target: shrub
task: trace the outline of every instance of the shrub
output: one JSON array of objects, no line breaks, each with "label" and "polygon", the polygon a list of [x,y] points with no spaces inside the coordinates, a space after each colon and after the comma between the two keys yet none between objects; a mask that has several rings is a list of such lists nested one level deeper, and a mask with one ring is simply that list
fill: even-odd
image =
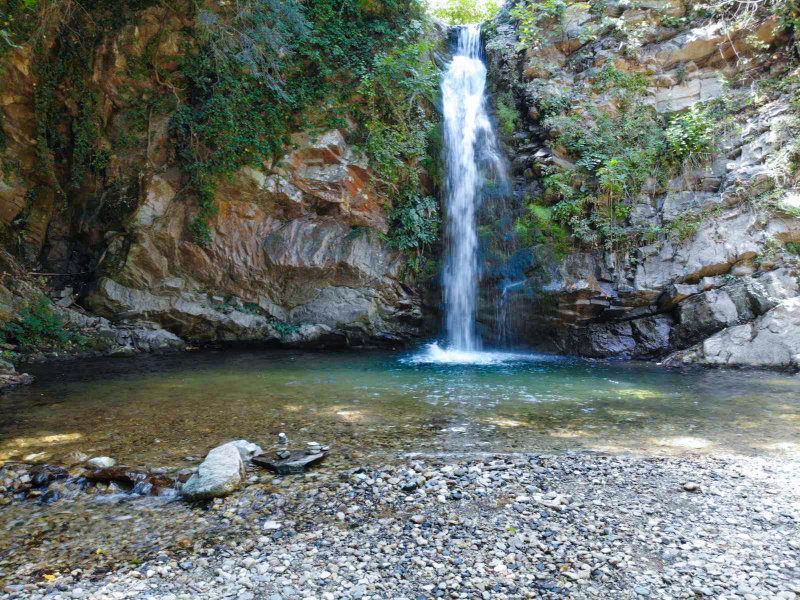
[{"label": "shrub", "polygon": [[435,198],[430,196],[422,197],[411,191],[407,191],[400,201],[390,210],[390,232],[384,238],[389,247],[407,252],[415,257],[419,257],[423,254],[426,247],[438,240],[440,220],[438,204]]},{"label": "shrub", "polygon": [[539,2],[532,0],[525,0],[510,10],[510,16],[518,21],[519,43],[519,49],[541,47],[544,25],[548,22],[555,22],[555,27],[547,29],[556,33],[563,33],[564,27],[564,18],[566,14],[567,4],[564,0],[546,0]]},{"label": "shrub", "polygon": [[513,96],[510,92],[506,92],[497,99],[496,105],[497,115],[499,123],[499,129],[502,135],[507,136],[512,136],[521,119],[519,112],[516,107]]},{"label": "shrub", "polygon": [[15,342],[24,350],[33,351],[49,347],[61,347],[73,345],[85,345],[88,339],[70,328],[61,316],[54,312],[50,300],[45,296],[41,294],[36,301],[29,304],[20,310],[18,322],[13,322],[0,326],[0,330],[6,338]]},{"label": "shrub", "polygon": [[701,106],[696,104],[690,108],[684,113],[673,118],[665,132],[667,142],[674,161],[681,162],[690,158],[704,155],[710,153],[712,142],[711,137],[713,124],[707,113]]}]

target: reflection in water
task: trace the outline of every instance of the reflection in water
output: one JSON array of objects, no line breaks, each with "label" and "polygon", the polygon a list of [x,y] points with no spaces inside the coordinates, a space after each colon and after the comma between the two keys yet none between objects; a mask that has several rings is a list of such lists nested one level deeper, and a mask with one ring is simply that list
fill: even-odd
[{"label": "reflection in water", "polygon": [[133,465],[179,464],[186,455],[202,455],[211,447],[229,439],[246,438],[270,446],[279,431],[286,431],[294,443],[315,439],[345,452],[356,450],[367,456],[401,452],[546,451],[573,448],[642,452],[800,452],[800,379],[771,373],[715,371],[672,371],[641,363],[614,363],[532,355],[485,353],[490,359],[477,364],[422,359],[437,351],[430,347],[416,353],[308,353],[283,351],[217,352],[55,364],[31,369],[39,378],[38,384],[0,396],[0,460],[36,455],[38,460],[56,460],[74,450],[113,457]]}]

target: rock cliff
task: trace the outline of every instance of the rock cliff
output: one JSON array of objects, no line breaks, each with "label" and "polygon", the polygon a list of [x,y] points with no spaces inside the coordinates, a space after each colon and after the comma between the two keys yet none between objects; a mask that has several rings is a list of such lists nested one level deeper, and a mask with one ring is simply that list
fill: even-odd
[{"label": "rock cliff", "polygon": [[[525,345],[547,337],[551,349],[595,357],[661,358],[679,350],[669,364],[796,366],[798,271],[800,209],[795,162],[800,119],[795,100],[799,82],[794,55],[794,27],[779,16],[777,5],[732,21],[726,12],[740,6],[726,3],[722,12],[707,14],[689,3],[673,0],[637,3],[554,3],[551,12],[512,2],[486,30],[486,53],[494,79],[494,97],[514,176],[518,231],[533,221],[534,243],[519,241],[498,265],[486,266],[484,324],[490,332],[505,329],[521,332],[516,341]],[[708,137],[694,154],[685,150],[701,125]],[[504,286],[503,311],[493,310],[499,288]],[[636,172],[642,164],[650,173]]]},{"label": "rock cliff", "polygon": [[[366,4],[348,0],[331,13],[325,1],[305,9],[295,2],[208,3],[202,11],[194,3],[127,0],[114,7],[87,1],[85,18],[62,3],[42,2],[40,13],[12,2],[7,7],[21,24],[1,38],[0,103],[2,170],[0,177],[0,232],[14,269],[7,269],[0,286],[0,309],[10,321],[42,291],[54,298],[63,317],[97,337],[138,351],[217,341],[251,341],[290,344],[354,345],[403,342],[420,335],[424,323],[414,269],[419,266],[421,246],[412,253],[392,241],[394,212],[408,198],[435,193],[435,183],[420,165],[426,150],[425,130],[412,153],[398,132],[404,122],[385,123],[385,107],[369,110],[362,95],[369,93],[377,103],[390,85],[379,78],[395,64],[378,64],[376,55],[394,60],[394,53],[435,79],[434,54],[447,32],[419,16],[415,2],[392,0]],[[426,97],[427,87],[394,98],[402,111],[432,127],[438,117]],[[378,167],[366,131],[393,135],[397,147],[385,154],[395,171],[390,178]],[[242,28],[272,26],[276,31],[255,49],[230,46],[253,42],[257,29],[231,41],[226,25]],[[247,60],[271,61],[285,72],[256,75]],[[285,48],[270,49],[268,44],[291,31]],[[345,24],[366,40],[343,39]],[[286,62],[287,48],[301,56],[293,63]],[[311,59],[328,61],[322,74]],[[414,174],[408,185],[396,172]],[[367,84],[363,72],[369,71],[377,83]]]}]

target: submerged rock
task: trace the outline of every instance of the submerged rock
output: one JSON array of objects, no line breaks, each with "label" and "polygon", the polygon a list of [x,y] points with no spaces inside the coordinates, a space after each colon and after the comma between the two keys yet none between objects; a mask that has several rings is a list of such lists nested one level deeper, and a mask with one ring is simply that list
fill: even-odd
[{"label": "submerged rock", "polygon": [[68,466],[75,466],[86,462],[90,458],[89,455],[79,451],[73,451],[66,455],[62,460],[63,463]]},{"label": "submerged rock", "polygon": [[30,470],[31,481],[33,486],[41,488],[46,487],[54,481],[67,478],[69,474],[65,468],[52,465],[39,465]]},{"label": "submerged rock", "polygon": [[208,499],[227,495],[239,488],[245,476],[245,471],[241,454],[237,446],[230,443],[218,447],[211,450],[199,467],[197,473],[193,474],[183,487],[181,492],[184,497],[190,500],[197,500]]},{"label": "submerged rock", "polygon": [[274,459],[270,459],[265,457],[253,459],[253,463],[268,469],[280,475],[295,474],[302,473],[310,467],[322,461],[325,457],[327,453],[323,451],[313,454],[308,454],[304,451],[295,451],[286,456],[286,452],[277,453]]},{"label": "submerged rock", "polygon": [[86,461],[86,466],[97,469],[104,469],[112,467],[117,463],[113,458],[107,457],[96,457]]},{"label": "submerged rock", "polygon": [[174,494],[174,480],[159,474],[151,474],[120,467],[110,467],[91,472],[86,475],[86,480],[92,483],[112,485],[119,492],[125,492],[140,495],[160,496]]}]

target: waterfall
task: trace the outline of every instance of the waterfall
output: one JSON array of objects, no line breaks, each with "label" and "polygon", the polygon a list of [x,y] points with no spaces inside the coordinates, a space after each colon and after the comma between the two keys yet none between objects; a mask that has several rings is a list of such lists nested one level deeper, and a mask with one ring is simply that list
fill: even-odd
[{"label": "waterfall", "polygon": [[475,325],[477,305],[479,272],[476,215],[485,173],[490,169],[481,169],[482,163],[489,163],[492,171],[506,181],[505,170],[497,145],[495,133],[487,111],[485,93],[487,70],[480,56],[480,25],[460,27],[457,50],[441,83],[445,132],[445,146],[447,175],[446,204],[448,249],[444,274],[445,320],[448,347],[454,350],[471,352],[480,349],[480,344]]}]

